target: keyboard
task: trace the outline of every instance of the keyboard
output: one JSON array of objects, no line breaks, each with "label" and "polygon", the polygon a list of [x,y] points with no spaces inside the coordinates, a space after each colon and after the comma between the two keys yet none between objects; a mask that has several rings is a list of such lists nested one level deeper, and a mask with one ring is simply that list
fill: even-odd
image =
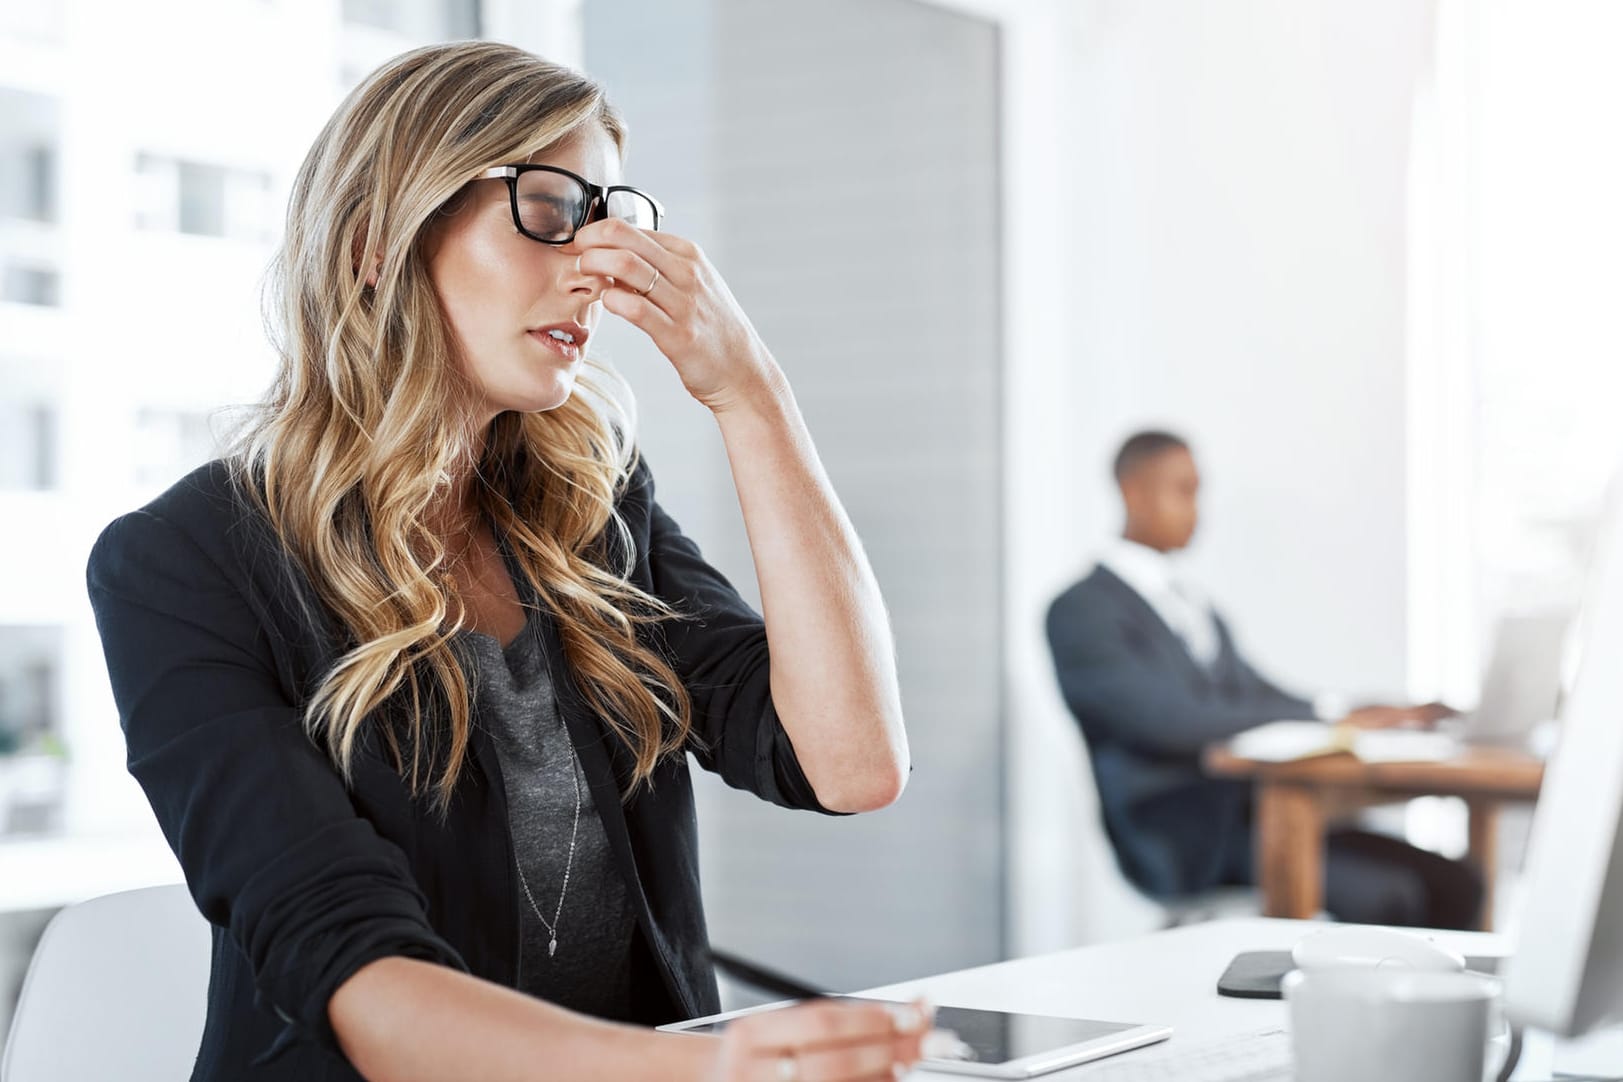
[{"label": "keyboard", "polygon": [[1281,1026],[1182,1047],[1154,1046],[1125,1053],[1086,1067],[1068,1076],[1084,1082],[1290,1082],[1292,1075],[1291,1050],[1288,1032]]}]

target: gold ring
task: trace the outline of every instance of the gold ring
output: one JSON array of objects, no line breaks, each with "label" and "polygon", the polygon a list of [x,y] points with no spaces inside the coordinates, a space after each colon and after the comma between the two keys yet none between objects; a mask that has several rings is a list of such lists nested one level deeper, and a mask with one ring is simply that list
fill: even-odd
[{"label": "gold ring", "polygon": [[649,285],[649,286],[638,292],[638,295],[646,297],[658,283],[661,278],[661,272],[655,268],[654,276]]}]

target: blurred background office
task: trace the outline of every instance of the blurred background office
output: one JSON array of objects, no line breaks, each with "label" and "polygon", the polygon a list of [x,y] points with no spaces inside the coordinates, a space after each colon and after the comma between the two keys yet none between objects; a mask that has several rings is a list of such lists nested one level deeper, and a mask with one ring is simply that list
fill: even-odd
[{"label": "blurred background office", "polygon": [[[795,816],[708,783],[700,788],[707,902],[715,942],[832,987],[855,988],[1148,930],[1165,915],[1123,882],[1100,830],[1085,752],[1056,690],[1040,624],[1046,604],[1121,525],[1107,460],[1127,431],[1169,425],[1197,442],[1208,470],[1205,535],[1188,557],[1257,658],[1301,683],[1471,704],[1491,623],[1503,614],[1576,604],[1588,543],[1620,445],[1623,148],[1610,136],[1623,92],[1623,10],[1601,0],[378,0],[0,0],[0,704],[0,1018],[48,913],[90,895],[179,877],[140,792],[124,771],[122,741],[82,583],[84,559],[99,528],[211,456],[232,404],[253,400],[272,372],[258,301],[292,175],[320,124],[350,86],[383,59],[425,42],[484,35],[581,67],[604,83],[632,127],[627,177],[666,203],[669,228],[703,244],[790,375],[834,482],[867,546],[893,617],[916,773],[899,806],[851,821]],[[754,578],[720,440],[649,343],[611,323],[598,348],[632,378],[663,502],[750,597]],[[1411,840],[1456,856],[1465,844],[1460,809],[1432,799],[1402,815]]]}]

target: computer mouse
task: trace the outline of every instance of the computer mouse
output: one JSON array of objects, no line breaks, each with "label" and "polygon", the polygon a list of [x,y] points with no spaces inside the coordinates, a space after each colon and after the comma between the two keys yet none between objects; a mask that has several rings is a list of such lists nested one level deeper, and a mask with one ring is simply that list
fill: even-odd
[{"label": "computer mouse", "polygon": [[1466,963],[1461,954],[1418,934],[1381,927],[1348,925],[1329,928],[1306,935],[1293,946],[1291,953],[1294,964],[1304,970],[1344,967],[1401,967],[1421,971],[1450,972],[1464,971]]}]

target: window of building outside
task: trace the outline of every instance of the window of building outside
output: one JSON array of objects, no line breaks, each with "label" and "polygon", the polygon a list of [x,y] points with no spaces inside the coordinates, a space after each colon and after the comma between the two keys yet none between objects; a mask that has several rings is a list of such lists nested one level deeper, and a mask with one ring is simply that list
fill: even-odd
[{"label": "window of building outside", "polygon": [[136,223],[143,229],[176,232],[198,236],[225,237],[258,243],[268,242],[272,237],[275,218],[271,178],[267,172],[232,168],[209,162],[144,153],[137,155],[136,169],[137,183]]},{"label": "window of building outside", "polygon": [[52,308],[61,304],[59,215],[59,102],[53,96],[0,85],[0,302]]},{"label": "window of building outside", "polygon": [[8,257],[4,270],[4,276],[0,283],[0,301],[44,307],[55,307],[61,304],[61,276],[55,267],[30,264]]},{"label": "window of building outside", "polygon": [[9,401],[0,400],[0,491],[41,491],[51,489],[55,482],[55,417],[52,404],[42,401],[17,400]]},{"label": "window of building outside", "polygon": [[56,673],[60,652],[60,630],[54,627],[0,626],[0,836],[46,835],[60,828],[62,784],[65,765],[62,755]]},{"label": "window of building outside", "polygon": [[0,205],[6,218],[53,224],[58,219],[56,178],[57,154],[54,145],[35,136],[31,139],[26,137],[7,139],[6,155],[0,159]]}]

